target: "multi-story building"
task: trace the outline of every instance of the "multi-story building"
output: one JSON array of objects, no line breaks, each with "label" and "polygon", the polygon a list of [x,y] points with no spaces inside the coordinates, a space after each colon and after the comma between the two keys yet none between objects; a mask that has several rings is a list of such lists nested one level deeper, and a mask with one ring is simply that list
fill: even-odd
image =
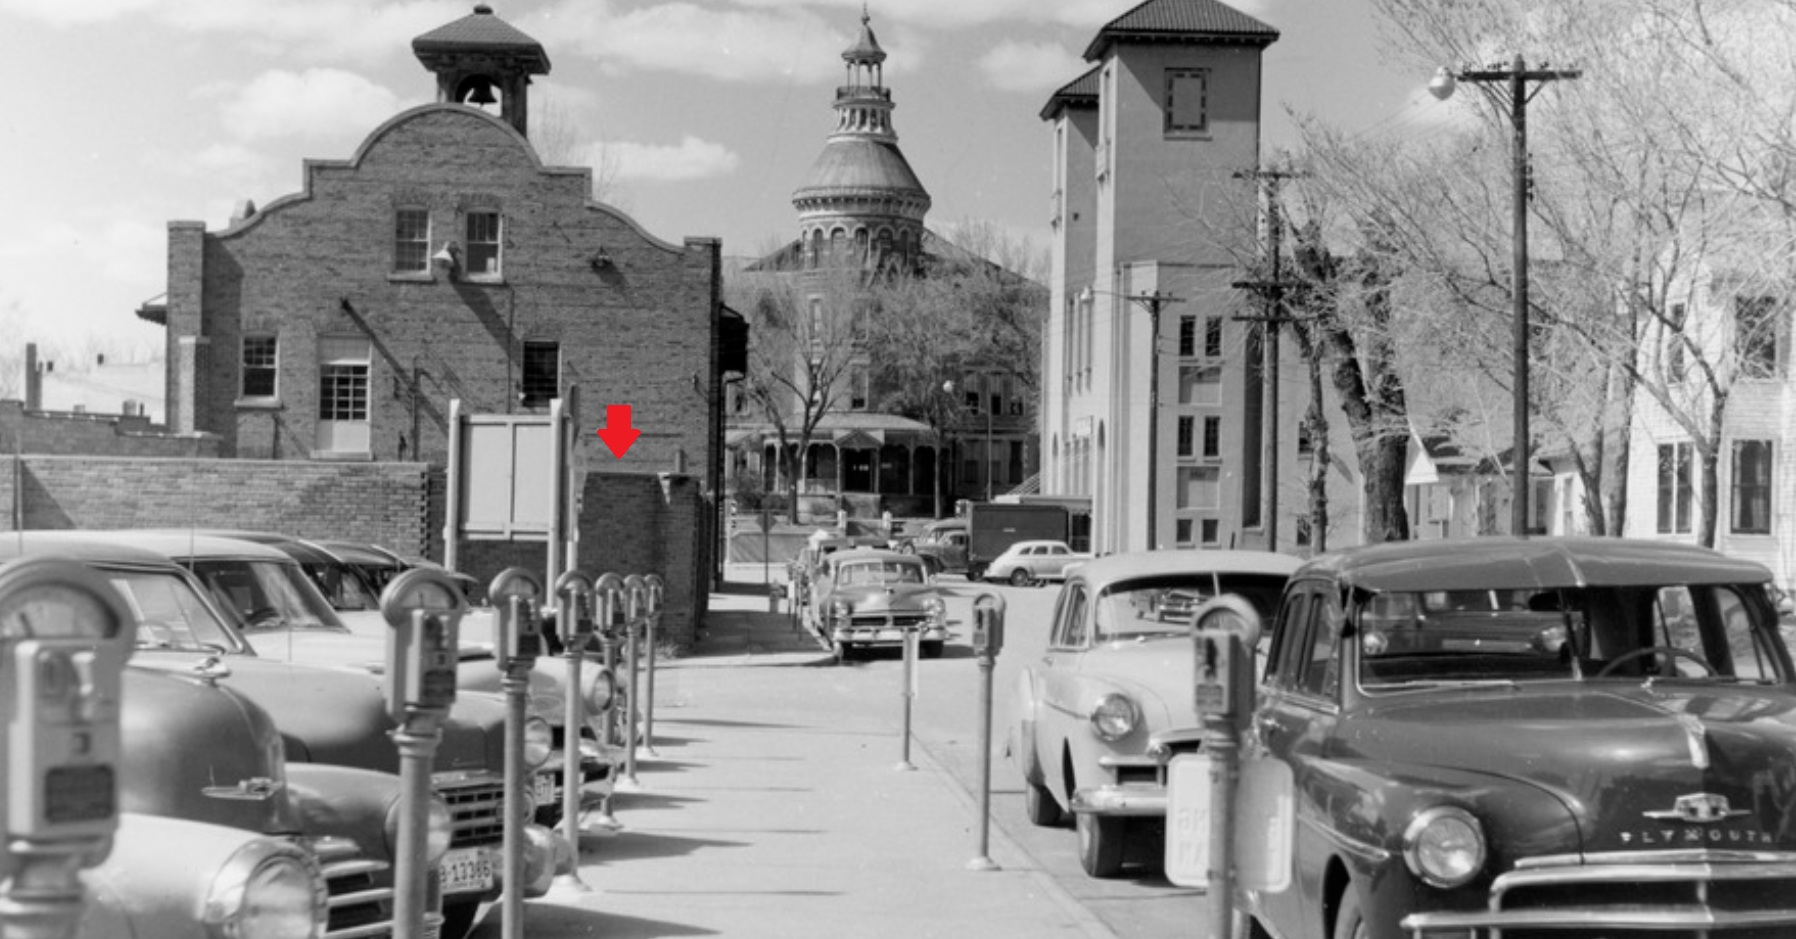
[{"label": "multi-story building", "polygon": [[[1288,495],[1281,510],[1268,494],[1297,492],[1300,417],[1307,406],[1307,385],[1288,336],[1277,359],[1265,358],[1257,301],[1238,287],[1256,235],[1239,208],[1255,206],[1254,172],[1259,165],[1262,54],[1279,32],[1215,0],[1148,0],[1101,27],[1083,53],[1093,68],[1053,93],[1040,115],[1053,129],[1052,260],[1051,297],[1042,371],[1042,493],[1090,500],[1092,550],[1098,553],[1154,547],[1290,547],[1301,541],[1300,507]],[[1278,412],[1268,420],[1267,361],[1280,364]]]},{"label": "multi-story building", "polygon": [[[449,402],[459,400],[465,414],[543,414],[577,384],[585,467],[592,475],[646,475],[645,499],[659,503],[656,473],[691,481],[690,498],[702,501],[721,486],[722,372],[742,364],[725,360],[723,336],[734,329],[720,301],[720,246],[714,238],[661,241],[618,210],[594,200],[590,168],[545,166],[526,133],[531,77],[550,71],[544,47],[481,5],[471,14],[415,38],[412,50],[435,81],[438,99],[387,119],[346,159],[306,161],[302,189],[259,208],[245,202],[227,228],[209,232],[201,222],[169,223],[167,300],[138,313],[167,327],[167,422],[173,432],[215,434],[224,457],[288,461],[412,461],[442,466],[447,458]],[[694,501],[682,535],[698,545],[643,545],[627,570],[659,570],[667,577],[705,576],[709,509]],[[605,520],[667,513],[666,506],[587,506],[588,546],[623,545],[645,537],[641,530],[604,533]],[[628,404],[641,437],[619,458],[596,442],[610,404]],[[692,562],[692,571],[662,569],[661,556]],[[702,585],[679,592],[702,603]]]},{"label": "multi-story building", "polygon": [[799,221],[799,237],[747,269],[790,281],[795,305],[786,340],[794,365],[779,383],[786,394],[771,405],[782,409],[777,421],[747,405],[743,395],[730,396],[731,481],[752,479],[769,491],[784,491],[778,448],[798,449],[792,430],[802,422],[805,394],[822,413],[801,458],[796,452],[783,464],[797,469],[801,492],[832,515],[837,505],[920,516],[951,508],[955,498],[984,499],[1008,492],[1035,472],[1033,427],[1024,378],[1001,362],[970,361],[943,376],[932,423],[879,409],[886,389],[875,386],[872,350],[849,325],[862,287],[878,276],[929,276],[962,265],[992,265],[956,247],[924,227],[932,199],[901,150],[891,116],[896,104],[883,79],[884,52],[864,12],[858,40],[842,53],[846,82],[835,89],[836,124],[792,199]]}]

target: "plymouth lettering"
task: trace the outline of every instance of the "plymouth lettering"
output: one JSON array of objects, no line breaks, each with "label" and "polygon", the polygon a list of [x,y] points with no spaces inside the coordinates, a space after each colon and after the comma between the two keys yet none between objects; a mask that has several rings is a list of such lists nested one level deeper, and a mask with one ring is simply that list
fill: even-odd
[{"label": "plymouth lettering", "polygon": [[1715,845],[1771,845],[1775,840],[1769,832],[1747,829],[1718,829],[1695,827],[1679,828],[1655,828],[1620,832],[1619,837],[1624,844],[1646,846],[1679,846],[1696,844]]}]

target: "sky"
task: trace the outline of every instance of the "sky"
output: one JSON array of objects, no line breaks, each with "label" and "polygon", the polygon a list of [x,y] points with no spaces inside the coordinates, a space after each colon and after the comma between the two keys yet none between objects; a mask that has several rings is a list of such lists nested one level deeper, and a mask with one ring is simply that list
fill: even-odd
[{"label": "sky", "polygon": [[[304,159],[346,159],[383,120],[434,97],[434,79],[411,53],[411,38],[472,13],[471,0],[0,0],[0,50],[14,94],[0,116],[0,202],[10,218],[0,229],[0,329],[10,346],[30,342],[70,352],[99,345],[116,353],[160,348],[164,332],[133,313],[166,290],[166,229],[172,220],[198,220],[221,229],[241,199],[263,206],[300,189]],[[840,54],[858,37],[863,0],[488,0],[496,15],[542,43],[553,67],[531,87],[532,136],[553,123],[573,163],[609,166],[612,173],[604,198],[663,240],[718,236],[726,255],[755,256],[797,234],[791,198],[834,125],[833,91],[845,74]],[[1133,0],[868,0],[866,10],[883,49],[900,146],[932,197],[931,228],[978,220],[1045,250],[1048,240],[1050,127],[1038,116],[1051,93],[1089,68],[1080,55],[1102,25],[1133,8]],[[1346,130],[1371,132],[1426,118],[1425,75],[1402,73],[1386,64],[1384,33],[1365,0],[1239,0],[1230,4],[1281,31],[1264,58],[1263,157],[1296,146],[1290,112],[1321,116]]]}]

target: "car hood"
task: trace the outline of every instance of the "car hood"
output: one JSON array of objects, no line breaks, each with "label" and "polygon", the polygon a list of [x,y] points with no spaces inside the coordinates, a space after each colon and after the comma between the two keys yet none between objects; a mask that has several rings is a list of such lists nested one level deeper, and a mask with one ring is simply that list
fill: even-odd
[{"label": "car hood", "polygon": [[1547,687],[1420,695],[1373,706],[1342,722],[1339,756],[1385,765],[1400,764],[1470,770],[1531,784],[1554,794],[1575,816],[1584,852],[1704,848],[1796,851],[1796,774],[1790,755],[1796,748],[1796,699],[1785,690],[1732,686],[1708,689],[1607,682],[1601,684],[1557,683]]},{"label": "car hood", "polygon": [[[219,664],[229,672],[219,677],[220,684],[238,691],[267,712],[285,740],[288,759],[398,772],[400,759],[390,733],[393,728],[378,675],[352,670],[297,665],[251,656],[228,656]],[[465,701],[458,697],[444,726],[434,762],[435,772],[499,771],[503,763],[493,761],[493,755],[503,756],[503,709],[478,700]],[[170,672],[191,672],[204,657],[190,653],[137,650],[133,663]]]},{"label": "car hood", "polygon": [[[1193,690],[1194,674],[1194,650],[1190,637],[1180,636],[1115,642],[1095,646],[1080,657],[1079,672],[1089,680],[1088,686],[1107,684],[1128,695],[1141,713],[1144,730],[1149,733],[1175,727],[1190,727],[1199,723]],[[1083,701],[1073,703],[1074,709],[1082,713],[1094,702]]]},{"label": "car hood", "polygon": [[827,603],[846,602],[857,612],[873,612],[889,610],[921,610],[926,600],[932,597],[940,597],[940,590],[931,584],[899,584],[879,585],[867,584],[841,587],[831,592],[826,599]]}]

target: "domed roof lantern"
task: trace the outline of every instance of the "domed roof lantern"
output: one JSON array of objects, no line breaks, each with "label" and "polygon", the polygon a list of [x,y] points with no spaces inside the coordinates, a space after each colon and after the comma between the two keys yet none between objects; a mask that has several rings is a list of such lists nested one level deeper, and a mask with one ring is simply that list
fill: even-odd
[{"label": "domed roof lantern", "polygon": [[870,15],[865,4],[863,4],[862,28],[857,42],[842,53],[843,59],[850,63],[865,63],[880,64],[885,60],[886,54],[879,45],[870,26]]}]

